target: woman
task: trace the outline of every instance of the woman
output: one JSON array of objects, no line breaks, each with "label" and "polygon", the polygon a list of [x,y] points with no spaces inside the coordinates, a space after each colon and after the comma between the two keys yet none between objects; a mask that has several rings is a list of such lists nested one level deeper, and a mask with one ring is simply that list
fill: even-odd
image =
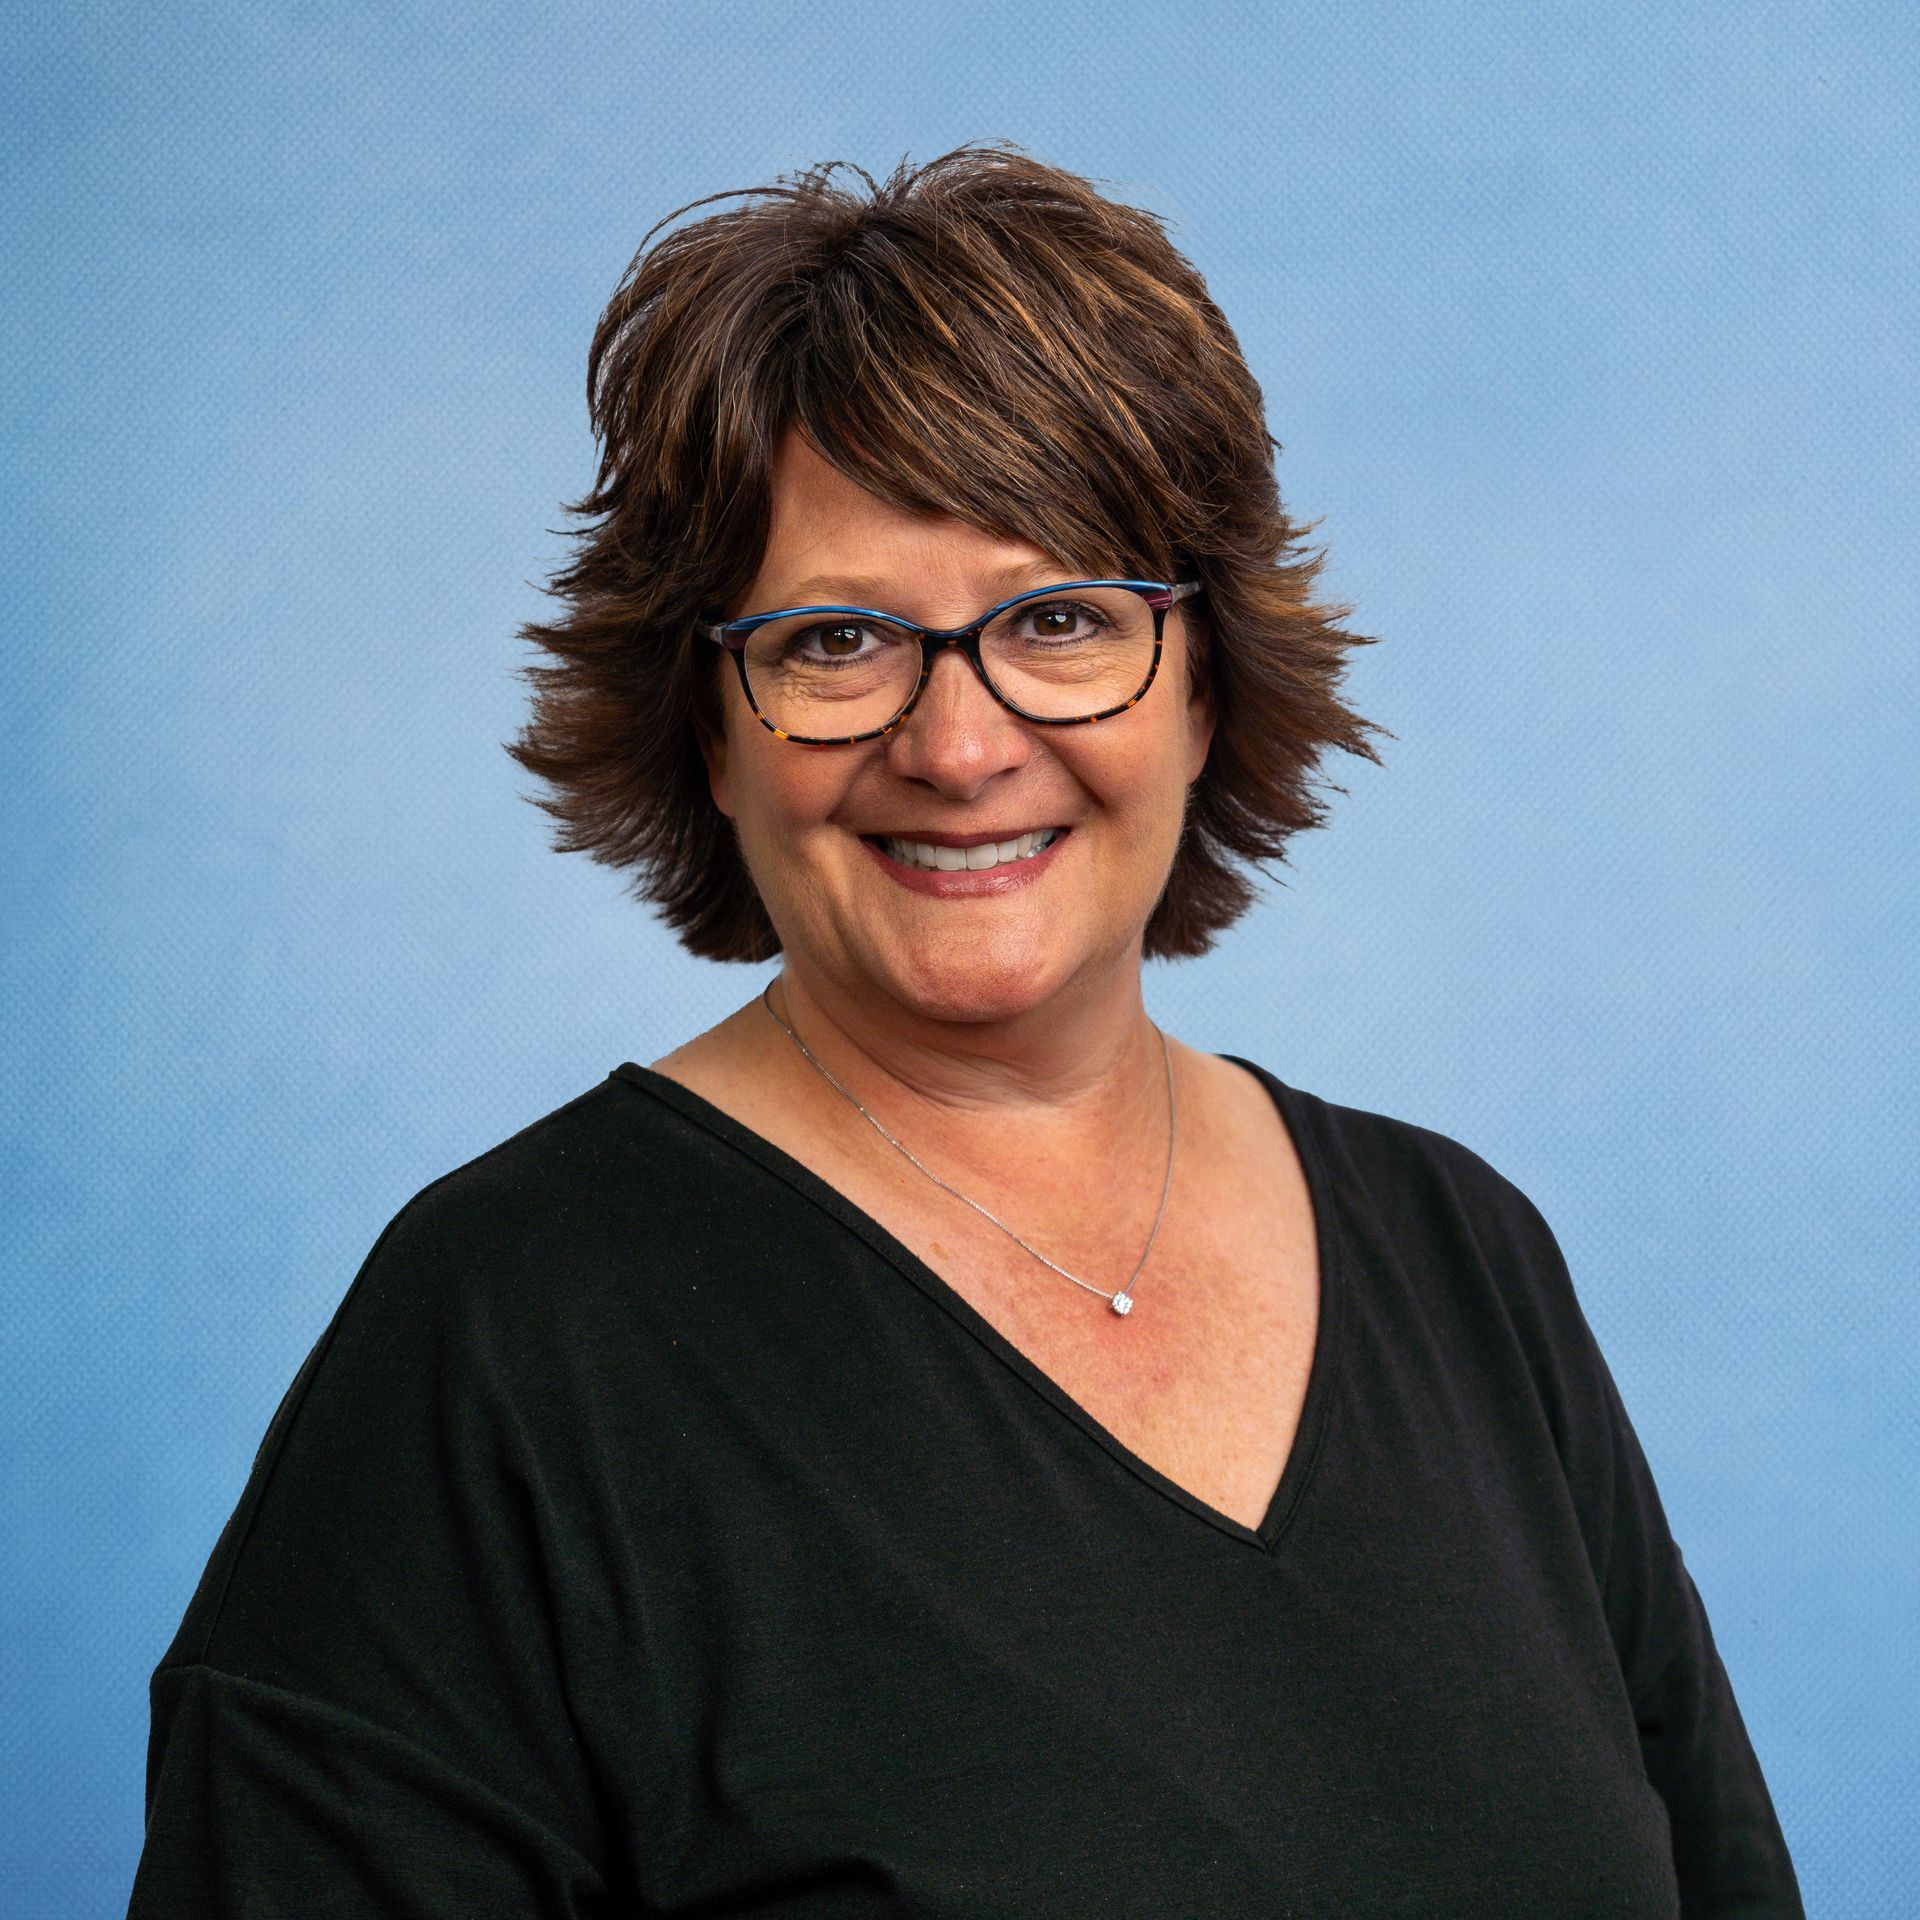
[{"label": "woman", "polygon": [[391,1222],[289,1394],[154,1686],[148,1833],[133,1914],[1799,1915],[1793,1868],[1697,1594],[1549,1228],[1525,1195],[1462,1144],[1173,1041],[1144,1013],[1142,958],[1198,954],[1251,900],[1244,869],[1321,819],[1306,782],[1324,750],[1373,751],[1335,690],[1349,646],[1277,497],[1260,397],[1226,323],[1154,220],[1014,151],[973,147],[852,193],[825,168],[643,248],[595,336],[588,387],[605,453],[539,685],[517,761],[551,785],[565,845],[628,869],[696,954],[782,965],[763,995],[646,1068],[633,1064],[416,1196]]}]

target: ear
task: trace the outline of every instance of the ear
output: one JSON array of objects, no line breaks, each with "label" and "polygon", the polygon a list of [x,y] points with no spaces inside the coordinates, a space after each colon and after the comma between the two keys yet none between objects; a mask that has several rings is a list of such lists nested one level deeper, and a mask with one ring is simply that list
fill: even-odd
[{"label": "ear", "polygon": [[734,815],[727,778],[728,745],[724,729],[717,734],[711,733],[704,728],[696,728],[697,739],[707,771],[710,790],[717,809],[730,819]]},{"label": "ear", "polygon": [[1200,685],[1188,699],[1187,716],[1189,739],[1187,783],[1190,787],[1200,776],[1205,766],[1216,727],[1217,718],[1212,701],[1209,679],[1203,675]]}]

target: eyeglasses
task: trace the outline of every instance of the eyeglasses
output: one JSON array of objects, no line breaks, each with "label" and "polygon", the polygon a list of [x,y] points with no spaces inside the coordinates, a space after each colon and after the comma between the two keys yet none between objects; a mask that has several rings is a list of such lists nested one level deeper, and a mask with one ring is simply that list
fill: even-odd
[{"label": "eyeglasses", "polygon": [[798,744],[845,744],[889,734],[908,718],[928,682],[936,652],[959,647],[998,704],[1038,725],[1085,725],[1124,712],[1144,698],[1159,669],[1167,610],[1204,590],[1198,580],[1175,584],[1127,579],[1077,580],[1030,591],[1001,602],[966,627],[938,630],[874,609],[835,605],[792,608],[696,625],[696,631],[732,652],[749,705],[769,731]]}]

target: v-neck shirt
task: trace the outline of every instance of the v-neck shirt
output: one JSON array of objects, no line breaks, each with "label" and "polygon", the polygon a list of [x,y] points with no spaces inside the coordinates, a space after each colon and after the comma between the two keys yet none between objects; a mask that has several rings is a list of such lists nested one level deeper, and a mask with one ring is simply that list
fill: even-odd
[{"label": "v-neck shirt", "polygon": [[799,1161],[687,1087],[635,1063],[415,1195],[388,1224],[288,1391],[153,1684],[146,1834],[133,1920],[277,1913],[1047,1916],[1238,1916],[1803,1914],[1786,1845],[1699,1597],[1553,1234],[1531,1200],[1476,1153],[1437,1131],[1310,1095],[1231,1055],[1266,1084],[1298,1152],[1315,1218],[1321,1294],[1308,1387],[1284,1471],[1258,1528],[1213,1509],[1132,1451],[888,1230]]}]

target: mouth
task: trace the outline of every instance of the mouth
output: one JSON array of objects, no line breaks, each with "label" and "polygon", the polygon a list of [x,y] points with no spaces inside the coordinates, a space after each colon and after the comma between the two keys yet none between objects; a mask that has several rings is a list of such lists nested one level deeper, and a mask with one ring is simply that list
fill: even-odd
[{"label": "mouth", "polygon": [[1049,827],[1030,830],[1003,840],[977,840],[970,844],[952,844],[952,839],[924,840],[892,835],[862,835],[863,840],[899,865],[914,870],[938,873],[982,873],[1012,867],[1042,855],[1071,829],[1063,827]]}]

